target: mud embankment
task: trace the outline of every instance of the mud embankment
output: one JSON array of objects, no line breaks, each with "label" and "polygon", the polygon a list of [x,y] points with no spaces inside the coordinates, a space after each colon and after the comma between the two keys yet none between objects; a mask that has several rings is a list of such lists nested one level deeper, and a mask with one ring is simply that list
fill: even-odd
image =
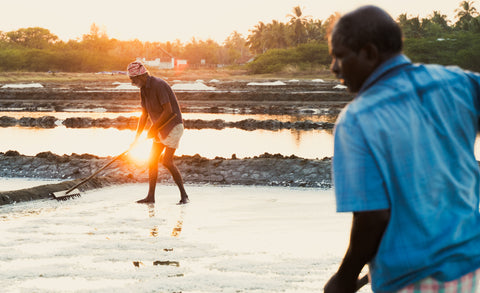
[{"label": "mud embankment", "polygon": [[[331,176],[331,158],[315,160],[304,159],[293,156],[287,157],[280,155],[265,154],[257,157],[240,159],[234,157],[209,159],[197,155],[176,157],[175,161],[186,184],[253,185],[305,187],[315,187],[330,188],[332,183]],[[22,155],[15,151],[0,153],[0,177],[48,178],[66,180],[61,186],[38,187],[35,192],[9,191],[0,193],[0,205],[21,201],[49,197],[52,188],[61,190],[74,185],[78,180],[89,176],[113,159],[109,157],[104,158],[86,154],[82,155],[73,154],[60,156],[49,152],[40,153],[35,156],[28,156]],[[96,179],[80,189],[86,189],[97,188],[108,185],[148,181],[148,169],[145,164],[140,165],[130,161],[128,156],[118,160],[98,175]],[[170,174],[165,168],[160,168],[158,182],[173,184]]]}]

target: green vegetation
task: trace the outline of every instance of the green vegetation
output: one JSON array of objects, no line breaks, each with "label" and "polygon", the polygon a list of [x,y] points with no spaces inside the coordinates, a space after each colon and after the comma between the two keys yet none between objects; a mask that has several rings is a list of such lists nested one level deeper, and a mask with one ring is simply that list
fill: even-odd
[{"label": "green vegetation", "polygon": [[[178,59],[187,59],[190,68],[216,68],[220,65],[237,69],[243,66],[252,74],[269,74],[295,70],[299,72],[312,72],[318,69],[327,69],[331,61],[328,51],[327,38],[329,30],[340,14],[336,13],[325,20],[317,20],[303,14],[302,9],[298,6],[292,9],[292,13],[287,15],[288,21],[284,23],[276,20],[266,24],[261,22],[254,26],[246,38],[234,31],[221,45],[210,39],[205,41],[193,39],[184,45],[178,40],[171,42],[141,42],[137,40],[123,41],[110,38],[96,25],[92,24],[89,34],[83,35],[81,39],[64,42],[48,30],[40,27],[24,28],[9,32],[0,32],[0,71],[71,72],[123,71],[128,63],[138,57],[144,57],[148,60],[160,57],[159,52],[165,51]],[[435,63],[447,65],[458,65],[466,69],[480,71],[480,17],[472,1],[462,1],[456,11],[456,23],[450,24],[445,15],[435,10],[428,18],[410,17],[406,14],[398,16],[397,21],[401,27],[405,38],[404,51],[415,62]],[[251,58],[253,61],[244,66]]]},{"label": "green vegetation", "polygon": [[314,69],[316,67],[325,67],[325,64],[330,64],[330,57],[328,51],[328,46],[326,42],[314,43],[301,44],[296,47],[285,49],[271,49],[260,55],[255,60],[255,61],[249,64],[250,73],[257,74],[280,72],[290,65],[297,66],[300,71],[306,71]]},{"label": "green vegetation", "polygon": [[[455,12],[457,21],[451,26],[445,15],[435,10],[428,18],[410,17],[402,13],[397,19],[404,35],[404,51],[414,62],[433,63],[445,65],[457,65],[463,68],[475,71],[480,71],[480,16],[473,5],[474,1],[463,1]],[[305,18],[300,22],[303,26],[303,34],[298,33],[301,29],[295,28],[296,36],[300,35],[305,38],[292,38],[292,29],[290,29],[290,40],[303,40],[311,51],[307,53],[301,49],[304,45],[298,45],[294,48],[295,43],[291,42],[286,47],[282,38],[275,34],[280,34],[285,24],[275,22],[266,25],[260,22],[254,29],[248,39],[251,48],[256,52],[262,52],[248,66],[251,73],[264,73],[279,72],[292,65],[303,66],[307,64],[322,64],[327,68],[331,60],[326,49],[328,30],[339,15],[334,14],[324,22],[320,21],[315,21]]]}]

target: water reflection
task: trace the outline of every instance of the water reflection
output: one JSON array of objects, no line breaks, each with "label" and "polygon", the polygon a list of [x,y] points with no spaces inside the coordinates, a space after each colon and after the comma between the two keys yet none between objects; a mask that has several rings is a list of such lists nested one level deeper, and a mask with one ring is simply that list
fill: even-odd
[{"label": "water reflection", "polygon": [[[277,131],[259,130],[249,131],[233,128],[221,129],[223,130],[206,129],[197,130],[193,129],[186,129],[179,148],[176,152],[177,156],[198,154],[207,158],[213,158],[217,156],[229,158],[234,154],[239,158],[258,156],[266,152],[274,154],[278,153],[286,156],[295,155],[305,158],[320,158],[333,156],[333,138],[331,130],[291,130],[285,129]],[[99,156],[114,156],[125,151],[133,140],[136,131],[110,128],[106,129],[102,128],[69,129],[60,126],[52,129],[48,129],[21,127],[14,127],[0,128],[0,152],[5,152],[9,150],[16,150],[22,154],[29,155],[35,155],[41,152],[50,151],[59,155],[75,153],[80,154],[87,153]],[[150,144],[146,144],[143,152],[148,153]]]},{"label": "water reflection", "polygon": [[183,225],[183,218],[184,220],[186,206],[181,206],[180,209],[180,214],[175,226],[173,228],[171,234],[172,237],[179,237],[182,231]]},{"label": "water reflection", "polygon": [[155,225],[150,231],[150,236],[154,237],[158,237],[159,233],[159,230],[157,225]]},{"label": "water reflection", "polygon": [[[207,158],[223,157],[230,158],[234,153],[237,158],[258,156],[266,152],[273,154],[281,154],[285,156],[295,155],[304,158],[313,159],[333,156],[333,137],[332,130],[292,130],[284,129],[276,131],[262,130],[249,131],[233,128],[227,128],[222,130],[210,129],[186,129],[179,148],[176,152],[177,156],[198,154]],[[59,155],[76,153],[80,154],[87,153],[103,157],[118,155],[127,149],[135,135],[135,131],[129,130],[121,130],[113,128],[68,128],[60,126],[55,128],[49,129],[26,127],[12,127],[0,128],[0,152],[5,152],[9,150],[14,150],[26,155],[35,155],[41,152],[50,151]],[[148,155],[151,142],[144,144],[138,153]],[[480,146],[478,137],[474,147],[476,158],[480,159]]]},{"label": "water reflection", "polygon": [[153,263],[154,267],[156,265],[171,266],[174,266],[179,267],[180,265],[181,264],[177,261],[162,261],[156,260],[158,261],[154,261]]}]

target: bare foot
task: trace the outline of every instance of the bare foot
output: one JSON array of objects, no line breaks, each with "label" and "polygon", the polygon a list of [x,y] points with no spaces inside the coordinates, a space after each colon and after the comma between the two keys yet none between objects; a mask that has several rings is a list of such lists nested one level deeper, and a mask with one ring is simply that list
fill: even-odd
[{"label": "bare foot", "polygon": [[186,198],[182,198],[177,204],[178,205],[186,204],[190,202],[189,198],[187,196]]},{"label": "bare foot", "polygon": [[147,203],[145,204],[153,203],[155,202],[154,198],[149,198],[148,196],[145,198],[137,201],[137,203]]}]

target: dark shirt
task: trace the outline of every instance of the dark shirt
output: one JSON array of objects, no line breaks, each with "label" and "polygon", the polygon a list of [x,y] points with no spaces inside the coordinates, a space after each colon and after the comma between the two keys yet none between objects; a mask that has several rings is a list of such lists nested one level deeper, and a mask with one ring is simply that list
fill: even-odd
[{"label": "dark shirt", "polygon": [[183,123],[182,117],[178,101],[171,87],[163,80],[153,76],[149,76],[146,85],[141,88],[141,106],[146,110],[153,124],[158,120],[163,111],[163,105],[170,102],[172,110],[177,116],[163,128],[159,131],[162,137],[166,137],[173,128],[175,126]]}]

